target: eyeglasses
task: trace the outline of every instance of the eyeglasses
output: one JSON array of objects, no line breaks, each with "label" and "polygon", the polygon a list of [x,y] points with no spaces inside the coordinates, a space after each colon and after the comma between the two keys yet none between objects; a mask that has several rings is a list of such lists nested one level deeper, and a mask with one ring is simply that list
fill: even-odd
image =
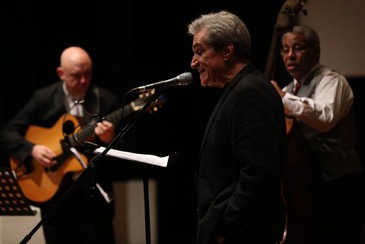
[{"label": "eyeglasses", "polygon": [[290,47],[288,46],[283,46],[280,52],[281,56],[288,55],[291,49],[295,54],[302,53],[308,49],[309,47],[305,45],[301,44],[297,44]]}]

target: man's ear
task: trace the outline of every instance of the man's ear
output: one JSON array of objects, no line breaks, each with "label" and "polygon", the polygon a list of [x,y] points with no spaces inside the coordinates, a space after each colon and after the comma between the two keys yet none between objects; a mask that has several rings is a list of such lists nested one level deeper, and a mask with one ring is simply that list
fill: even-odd
[{"label": "man's ear", "polygon": [[62,80],[63,75],[64,73],[63,68],[59,66],[59,67],[56,68],[56,72],[61,80]]},{"label": "man's ear", "polygon": [[224,46],[223,49],[223,54],[224,58],[228,58],[233,55],[233,52],[234,48],[232,44],[228,44]]}]

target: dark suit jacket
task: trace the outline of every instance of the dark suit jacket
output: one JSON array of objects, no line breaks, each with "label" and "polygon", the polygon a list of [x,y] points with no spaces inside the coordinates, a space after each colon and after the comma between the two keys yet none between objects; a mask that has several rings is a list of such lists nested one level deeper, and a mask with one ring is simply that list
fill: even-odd
[{"label": "dark suit jacket", "polygon": [[274,243],[275,238],[282,233],[278,231],[278,224],[282,224],[283,206],[281,195],[281,177],[286,137],[284,111],[280,97],[274,88],[251,63],[243,69],[226,87],[207,124],[201,147],[198,163],[197,182],[198,204],[198,229],[197,244],[208,244],[215,243],[214,238],[218,233],[224,235],[227,243]]},{"label": "dark suit jacket", "polygon": [[[29,102],[19,111],[15,117],[11,119],[9,123],[2,128],[0,136],[0,142],[5,149],[15,158],[20,162],[25,162],[30,159],[29,155],[34,144],[25,139],[24,136],[30,125],[35,125],[46,128],[50,128],[66,113],[65,102],[65,95],[62,86],[62,82],[61,81],[40,89],[35,92]],[[85,106],[87,111],[91,114],[100,114],[100,116],[104,116],[119,108],[119,99],[112,93],[102,88],[98,87],[92,85],[89,90],[85,98]],[[106,188],[111,190],[111,183],[107,182]]]},{"label": "dark suit jacket", "polygon": [[[64,175],[61,183],[56,194],[49,201],[40,204],[36,203],[41,209],[41,214],[42,218],[49,217],[43,225],[43,228],[46,240],[51,243],[65,243],[70,241],[72,235],[72,241],[76,243],[115,243],[113,228],[113,221],[115,208],[114,201],[108,203],[97,190],[93,191],[97,187],[89,187],[93,184],[98,183],[109,196],[113,197],[112,179],[109,174],[112,170],[105,160],[100,160],[103,162],[94,163],[92,169],[85,172],[74,184],[71,173]],[[62,82],[58,82],[37,90],[27,104],[1,130],[0,141],[2,145],[11,156],[24,163],[31,159],[30,153],[34,144],[25,139],[24,136],[30,126],[39,126],[44,128],[48,127],[51,128],[63,118],[67,111],[65,105],[66,101],[64,92],[62,88]],[[119,99],[109,91],[92,85],[89,90],[84,99],[85,108],[84,113],[90,115],[98,113],[102,118],[120,107]],[[55,212],[51,216],[47,215],[51,210]],[[62,133],[61,138],[56,136],[55,140],[62,140]],[[90,154],[88,158],[90,159],[96,155]],[[73,186],[71,194],[68,189]],[[58,203],[62,196],[62,204]],[[52,135],[47,135],[52,141]]]}]

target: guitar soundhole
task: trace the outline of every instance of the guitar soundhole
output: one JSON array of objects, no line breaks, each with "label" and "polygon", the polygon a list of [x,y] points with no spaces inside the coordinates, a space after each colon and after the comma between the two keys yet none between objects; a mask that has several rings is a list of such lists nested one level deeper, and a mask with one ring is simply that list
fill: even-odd
[{"label": "guitar soundhole", "polygon": [[74,123],[72,121],[68,120],[64,122],[62,126],[63,135],[71,135],[73,132],[75,128]]}]

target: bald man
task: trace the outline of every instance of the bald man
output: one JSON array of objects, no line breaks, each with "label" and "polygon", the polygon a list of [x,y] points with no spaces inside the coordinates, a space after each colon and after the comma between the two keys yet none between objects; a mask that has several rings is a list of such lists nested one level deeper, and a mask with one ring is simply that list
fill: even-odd
[{"label": "bald man", "polygon": [[[74,126],[93,123],[93,115],[98,114],[104,116],[119,108],[120,104],[119,99],[109,91],[95,85],[91,84],[92,74],[92,61],[88,53],[82,47],[70,46],[63,51],[60,58],[60,64],[56,71],[61,81],[35,91],[31,99],[25,105],[0,132],[0,142],[9,154],[11,159],[19,166],[28,165],[29,171],[24,171],[25,174],[31,173],[32,180],[23,182],[18,176],[19,182],[26,196],[34,196],[27,192],[24,186],[30,187],[46,184],[36,190],[36,199],[30,198],[32,204],[41,207],[41,216],[46,219],[43,225],[46,244],[63,243],[115,243],[113,225],[114,207],[112,183],[108,173],[106,164],[101,164],[93,171],[92,180],[96,179],[99,190],[93,190],[95,185],[88,177],[81,177],[74,186],[73,190],[59,207],[53,207],[73,184],[82,170],[72,170],[64,172],[71,164],[59,155],[67,155],[68,150],[63,147],[59,135],[72,134],[73,130],[72,126],[65,131],[64,125],[69,115],[77,121]],[[105,145],[111,142],[115,135],[115,126],[110,122],[105,120],[95,124],[94,132],[95,142],[99,145]],[[54,189],[50,197],[43,197],[50,188]],[[53,175],[60,175],[61,181],[55,183]],[[86,164],[89,159],[95,155],[86,155]],[[35,126],[42,128],[34,133]],[[79,164],[73,156],[73,164]],[[53,214],[49,214],[51,210],[55,210]]]}]

